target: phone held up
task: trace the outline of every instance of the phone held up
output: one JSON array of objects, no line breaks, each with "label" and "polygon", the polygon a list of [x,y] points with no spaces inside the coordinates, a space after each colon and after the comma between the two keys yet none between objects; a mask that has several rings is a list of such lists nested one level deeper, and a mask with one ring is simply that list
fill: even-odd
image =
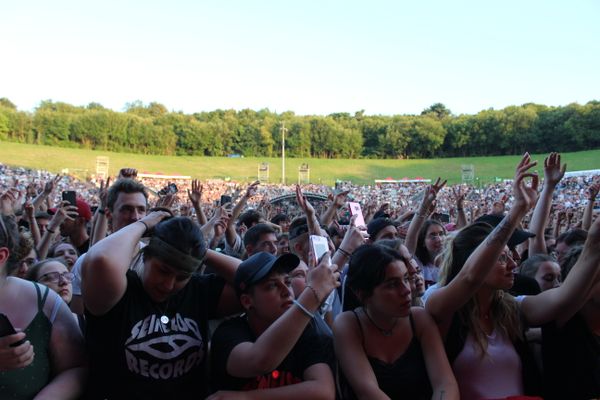
[{"label": "phone held up", "polygon": [[322,256],[329,251],[329,245],[327,240],[325,237],[317,235],[310,235],[309,238],[311,246],[313,257],[314,265],[317,266]]},{"label": "phone held up", "polygon": [[[2,337],[10,335],[17,333],[6,315],[2,313],[0,313],[0,337]],[[20,340],[14,343],[10,344],[10,347],[16,347],[20,345],[25,342],[25,338]]]},{"label": "phone held up", "polygon": [[357,202],[348,202],[348,207],[350,211],[351,216],[357,215],[357,217],[355,221],[355,226],[359,227],[362,226],[366,226],[365,222],[361,208],[360,204]]},{"label": "phone held up", "polygon": [[71,205],[75,206],[76,204],[76,192],[74,191],[63,191],[62,194],[62,200],[65,201],[66,201]]}]

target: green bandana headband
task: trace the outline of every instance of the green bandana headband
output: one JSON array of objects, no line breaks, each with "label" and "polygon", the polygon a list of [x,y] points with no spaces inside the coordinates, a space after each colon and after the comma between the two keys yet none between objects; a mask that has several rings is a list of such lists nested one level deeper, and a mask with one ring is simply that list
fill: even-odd
[{"label": "green bandana headband", "polygon": [[205,252],[201,258],[196,258],[181,251],[157,237],[152,237],[148,245],[156,254],[157,256],[165,261],[173,267],[189,273],[194,273],[202,264],[206,256]]}]

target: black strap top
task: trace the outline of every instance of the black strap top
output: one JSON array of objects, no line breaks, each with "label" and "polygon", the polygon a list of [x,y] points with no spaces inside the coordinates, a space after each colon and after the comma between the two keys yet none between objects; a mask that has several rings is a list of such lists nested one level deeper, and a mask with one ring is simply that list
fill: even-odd
[{"label": "black strap top", "polygon": [[[366,355],[375,375],[380,389],[392,399],[430,399],[432,395],[432,391],[420,343],[414,334],[415,330],[413,316],[409,314],[410,325],[413,335],[413,337],[405,352],[392,363],[387,363],[376,358]],[[342,382],[343,398],[356,399],[356,397],[343,377]],[[366,354],[365,338],[362,325],[357,313],[353,310],[361,333],[363,348]]]}]

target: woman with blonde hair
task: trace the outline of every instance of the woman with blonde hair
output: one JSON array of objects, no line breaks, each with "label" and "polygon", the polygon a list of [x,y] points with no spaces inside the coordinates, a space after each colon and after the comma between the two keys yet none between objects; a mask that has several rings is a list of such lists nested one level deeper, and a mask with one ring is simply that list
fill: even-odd
[{"label": "woman with blonde hair", "polygon": [[[515,298],[505,292],[513,286],[516,265],[506,244],[521,220],[533,206],[537,198],[538,176],[528,171],[536,164],[526,152],[518,165],[513,184],[514,203],[505,218],[494,228],[484,222],[477,222],[461,230],[452,241],[447,283],[431,294],[426,303],[426,308],[436,321],[445,340],[447,354],[460,388],[462,399],[502,398],[521,395],[539,395],[540,391],[537,370],[523,336],[524,329],[529,326],[538,326],[556,319],[568,319],[583,306],[595,281],[599,279],[600,249],[600,222],[596,221],[586,242],[585,255],[580,258],[577,266],[560,287],[535,295]],[[531,185],[524,183],[527,178],[531,178]]]}]

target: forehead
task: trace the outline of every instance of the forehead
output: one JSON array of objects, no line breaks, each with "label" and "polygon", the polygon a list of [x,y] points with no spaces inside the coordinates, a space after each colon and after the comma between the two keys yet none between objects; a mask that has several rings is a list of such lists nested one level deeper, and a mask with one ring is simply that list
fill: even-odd
[{"label": "forehead", "polygon": [[428,235],[430,233],[439,233],[444,232],[444,228],[443,228],[439,225],[434,223],[429,226],[427,231]]},{"label": "forehead", "polygon": [[115,208],[121,207],[127,205],[125,206],[142,207],[146,207],[147,202],[145,197],[142,193],[138,192],[134,193],[128,193],[120,192],[115,202]]},{"label": "forehead", "polygon": [[275,234],[273,233],[264,233],[259,236],[259,242],[272,241],[277,241],[277,238]]},{"label": "forehead", "polygon": [[401,260],[394,260],[387,265],[385,269],[385,279],[397,278],[401,278],[408,272],[405,263]]},{"label": "forehead", "polygon": [[75,249],[71,244],[67,243],[62,243],[58,245],[57,244],[55,251],[55,252],[72,250],[75,251]]},{"label": "forehead", "polygon": [[40,276],[51,272],[64,272],[68,271],[67,267],[65,267],[62,263],[53,261],[45,264],[40,268],[39,273]]},{"label": "forehead", "polygon": [[560,269],[559,265],[555,262],[551,261],[545,261],[540,264],[538,268],[538,272],[543,274],[550,273],[560,273]]}]

